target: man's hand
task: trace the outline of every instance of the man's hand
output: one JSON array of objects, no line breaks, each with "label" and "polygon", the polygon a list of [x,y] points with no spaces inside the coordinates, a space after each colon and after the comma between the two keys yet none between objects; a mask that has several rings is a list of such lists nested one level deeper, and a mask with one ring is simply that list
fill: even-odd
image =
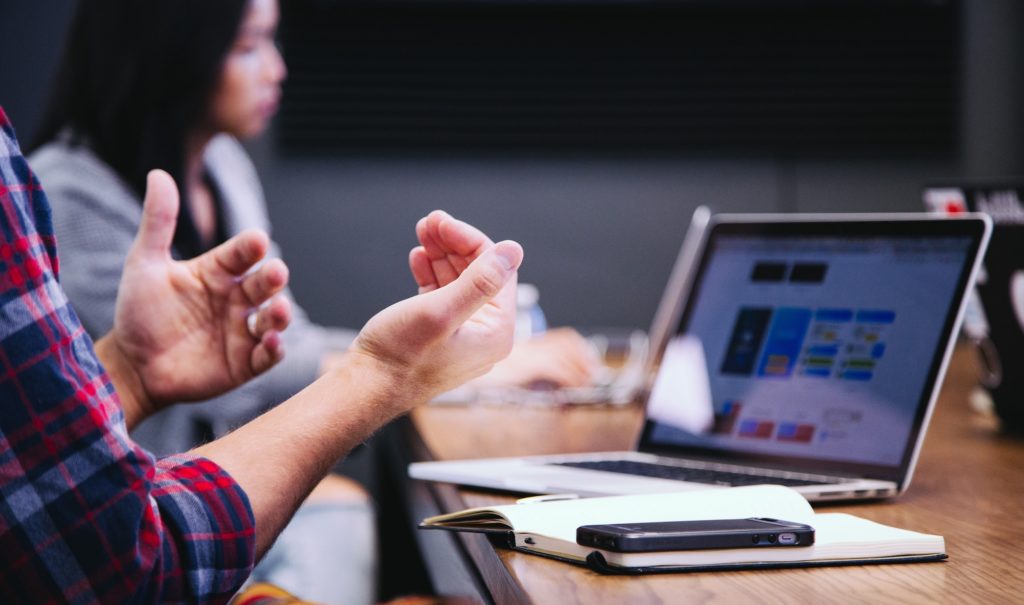
[{"label": "man's hand", "polygon": [[[558,387],[579,387],[591,384],[600,362],[592,348],[577,331],[566,328],[560,328],[516,344],[507,358],[501,361],[488,373],[473,382],[476,387],[527,386],[537,383],[549,384]],[[418,222],[416,229],[421,245],[410,253],[410,267],[421,292],[429,292],[454,281],[471,262],[493,244],[482,232],[440,211],[435,211]]]},{"label": "man's hand", "polygon": [[417,224],[417,234],[421,243],[410,255],[410,265],[421,294],[395,304],[370,319],[350,349],[351,353],[369,358],[391,378],[396,401],[403,402],[403,409],[392,411],[396,414],[403,412],[411,405],[428,399],[486,372],[511,350],[514,329],[516,273],[524,255],[519,244],[509,241],[494,244],[480,231],[438,210]]},{"label": "man's hand", "polygon": [[421,293],[432,291],[454,281],[468,266],[474,260],[494,244],[487,236],[474,227],[452,217],[443,211],[435,210],[416,224],[416,232],[420,245],[412,250],[409,257],[410,269]]},{"label": "man's hand", "polygon": [[156,170],[149,173],[141,226],[127,257],[116,303],[114,329],[96,345],[120,393],[129,427],[168,403],[205,399],[226,392],[272,367],[284,356],[280,332],[290,323],[291,313],[287,299],[275,296],[287,285],[288,269],[280,259],[269,260],[256,270],[249,272],[265,256],[269,243],[265,233],[250,230],[190,261],[173,261],[170,252],[179,206],[178,190],[168,173]]}]

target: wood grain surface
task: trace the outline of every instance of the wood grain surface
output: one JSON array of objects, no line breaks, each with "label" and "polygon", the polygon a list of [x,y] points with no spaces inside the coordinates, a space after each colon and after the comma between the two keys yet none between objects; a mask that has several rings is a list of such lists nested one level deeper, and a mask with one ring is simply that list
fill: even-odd
[{"label": "wood grain surface", "polygon": [[[646,576],[602,576],[584,568],[502,548],[479,535],[462,535],[466,551],[497,603],[617,604],[622,603],[1005,603],[1024,602],[1024,441],[999,433],[997,421],[990,415],[973,410],[967,401],[977,374],[973,357],[965,350],[958,350],[941,394],[910,489],[902,496],[885,502],[817,507],[827,512],[847,512],[890,525],[945,536],[949,558],[947,562],[806,569],[695,573]],[[413,422],[434,458],[441,459],[603,450],[629,448],[634,442],[642,420],[639,407],[538,407],[479,405],[464,407],[426,407],[414,411]],[[513,501],[507,496],[435,483],[434,490],[444,510]]]}]

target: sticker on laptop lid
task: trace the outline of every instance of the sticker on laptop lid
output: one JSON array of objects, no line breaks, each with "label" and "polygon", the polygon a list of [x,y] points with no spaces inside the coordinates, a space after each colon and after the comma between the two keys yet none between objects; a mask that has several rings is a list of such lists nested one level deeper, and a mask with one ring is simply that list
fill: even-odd
[{"label": "sticker on laptop lid", "polygon": [[966,213],[968,210],[965,196],[962,190],[958,188],[931,188],[924,191],[924,200],[927,210],[931,213],[950,216]]}]

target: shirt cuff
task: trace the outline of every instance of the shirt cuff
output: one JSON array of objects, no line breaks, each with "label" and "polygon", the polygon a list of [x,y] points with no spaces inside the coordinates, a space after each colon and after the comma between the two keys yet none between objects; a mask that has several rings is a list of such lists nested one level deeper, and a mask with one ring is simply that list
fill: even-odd
[{"label": "shirt cuff", "polygon": [[[180,454],[157,460],[152,493],[165,529],[176,534],[173,540],[164,540],[165,550],[164,565],[178,566],[178,570],[165,572],[182,574],[182,586],[190,598],[196,598],[200,601],[235,593],[250,575],[255,559],[255,520],[249,500],[241,486],[221,467],[208,459],[188,454]],[[176,553],[169,552],[170,547],[176,549]]]}]

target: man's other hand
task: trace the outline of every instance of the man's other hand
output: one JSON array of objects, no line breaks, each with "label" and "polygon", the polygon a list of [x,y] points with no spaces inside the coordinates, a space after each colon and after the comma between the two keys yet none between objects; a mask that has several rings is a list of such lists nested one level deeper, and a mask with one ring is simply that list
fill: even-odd
[{"label": "man's other hand", "polygon": [[108,354],[100,355],[121,391],[129,426],[168,403],[206,399],[232,389],[274,366],[284,354],[280,332],[286,328],[291,318],[289,302],[279,294],[288,282],[288,269],[280,259],[272,259],[253,269],[266,255],[270,241],[265,233],[253,230],[238,235],[206,253],[189,261],[174,261],[170,251],[179,212],[179,195],[173,179],[166,172],[155,170],[149,173],[141,226],[127,257],[116,303],[114,329],[96,345]]},{"label": "man's other hand", "polygon": [[[504,358],[512,347],[516,304],[515,294],[517,270],[523,259],[523,250],[517,242],[505,241],[495,244],[477,229],[437,210],[416,226],[421,245],[410,253],[410,266],[421,293],[382,310],[368,322],[350,349],[351,353],[365,356],[384,372],[403,407],[427,400],[486,372],[498,361]],[[400,409],[391,411],[397,415],[407,410]]]}]

